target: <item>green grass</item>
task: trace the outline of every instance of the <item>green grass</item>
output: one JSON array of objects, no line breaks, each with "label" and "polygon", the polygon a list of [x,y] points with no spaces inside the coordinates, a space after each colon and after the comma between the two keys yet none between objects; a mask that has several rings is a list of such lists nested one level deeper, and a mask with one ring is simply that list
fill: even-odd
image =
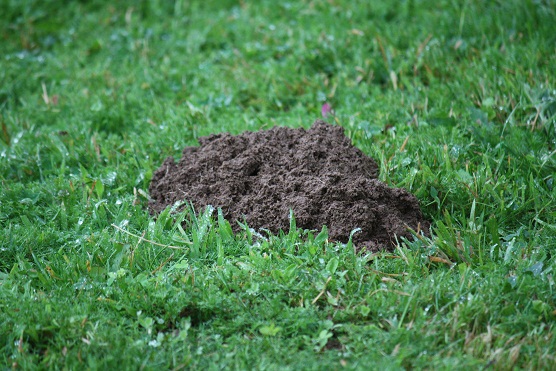
[{"label": "green grass", "polygon": [[[121,1],[109,6],[102,1],[36,1],[0,0],[0,46],[0,360],[7,368],[128,369],[230,368],[243,369],[480,369],[555,369],[556,295],[554,281],[556,237],[556,74],[555,1],[345,1]],[[324,231],[301,231],[293,224],[279,236],[255,235],[247,228],[235,236],[216,210],[165,214],[154,220],[145,209],[151,174],[167,156],[179,157],[182,147],[195,144],[197,137],[217,132],[236,133],[279,125],[307,128],[318,117],[324,101],[334,106],[336,123],[345,127],[354,144],[379,161],[381,181],[413,191],[433,225],[432,238],[401,242],[394,252],[375,255],[354,252],[354,246],[328,243]]]}]

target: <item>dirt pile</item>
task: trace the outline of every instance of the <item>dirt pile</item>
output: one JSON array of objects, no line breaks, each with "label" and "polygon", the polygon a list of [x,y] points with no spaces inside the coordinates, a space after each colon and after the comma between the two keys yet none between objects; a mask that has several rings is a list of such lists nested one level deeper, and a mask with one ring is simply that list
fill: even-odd
[{"label": "dirt pile", "polygon": [[264,228],[276,233],[281,229],[287,231],[289,227],[289,210],[293,209],[298,228],[320,230],[324,224],[329,228],[329,239],[347,243],[350,232],[357,227],[362,230],[353,237],[357,246],[375,250],[392,248],[395,235],[409,237],[406,226],[428,230],[429,224],[423,217],[416,198],[404,189],[392,189],[377,179],[378,167],[376,163],[351,144],[341,127],[331,125],[317,120],[309,130],[277,127],[265,131],[248,132],[235,136],[228,134],[212,135],[199,139],[200,147],[186,147],[178,163],[169,157],[154,174],[149,189],[152,200],[149,205],[152,212],[159,213],[166,207],[180,200],[190,200],[198,211],[209,204],[222,209],[226,217],[237,231],[239,227],[235,221],[245,221],[254,229]]}]

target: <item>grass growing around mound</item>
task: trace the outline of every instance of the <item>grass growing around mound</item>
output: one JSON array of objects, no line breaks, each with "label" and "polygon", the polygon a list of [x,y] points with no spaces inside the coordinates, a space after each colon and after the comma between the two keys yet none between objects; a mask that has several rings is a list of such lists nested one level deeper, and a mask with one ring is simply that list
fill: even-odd
[{"label": "grass growing around mound", "polygon": [[[551,1],[509,1],[484,4],[475,1],[401,2],[329,1],[261,2],[207,1],[76,2],[4,0],[0,20],[0,362],[15,368],[125,369],[196,368],[364,369],[373,368],[554,368],[556,297],[554,285],[556,218],[554,178],[556,167],[556,62],[555,3]],[[327,101],[336,110],[332,120],[344,127],[357,146],[380,162],[382,180],[415,193],[433,224],[433,238],[401,242],[394,252],[379,254],[354,253],[353,246],[328,243],[326,231],[301,231],[293,225],[280,236],[255,235],[247,229],[236,236],[217,210],[164,214],[154,221],[145,208],[150,177],[166,156],[177,156],[200,136],[223,131],[234,133],[280,125],[308,127]]]}]

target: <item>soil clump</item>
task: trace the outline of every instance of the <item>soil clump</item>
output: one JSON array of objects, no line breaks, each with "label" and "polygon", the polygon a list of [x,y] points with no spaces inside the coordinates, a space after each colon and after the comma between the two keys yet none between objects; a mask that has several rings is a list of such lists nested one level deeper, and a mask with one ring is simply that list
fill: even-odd
[{"label": "soil clump", "polygon": [[406,227],[428,231],[430,224],[423,217],[417,199],[406,190],[391,188],[377,179],[378,167],[375,161],[353,146],[340,126],[332,126],[318,119],[309,130],[279,127],[257,132],[248,132],[235,136],[225,133],[199,138],[200,147],[186,147],[178,163],[169,156],[154,174],[149,188],[151,199],[149,206],[152,213],[159,213],[176,202],[184,200],[191,201],[197,211],[208,205],[220,207],[236,232],[241,228],[235,221],[246,221],[251,228],[269,230],[274,233],[289,230],[289,212],[293,210],[298,228],[320,230],[324,224],[329,228],[329,240],[347,242],[351,231],[358,227],[362,229],[352,237],[357,247],[371,250],[392,249],[395,236],[411,237]]}]

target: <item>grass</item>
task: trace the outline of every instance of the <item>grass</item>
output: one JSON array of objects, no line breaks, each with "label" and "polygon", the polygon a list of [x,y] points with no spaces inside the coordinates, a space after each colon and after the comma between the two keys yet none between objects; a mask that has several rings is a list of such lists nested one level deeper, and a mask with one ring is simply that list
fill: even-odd
[{"label": "grass", "polygon": [[[260,2],[210,1],[122,1],[110,6],[101,1],[3,1],[0,22],[0,360],[7,368],[176,369],[340,369],[430,369],[511,368],[554,369],[556,298],[554,282],[556,235],[556,156],[555,5],[554,1],[403,1],[399,2],[329,1]],[[247,227],[236,236],[217,210],[167,212],[154,220],[145,209],[150,176],[167,156],[179,157],[181,150],[203,135],[224,131],[235,133],[278,125],[309,127],[326,101],[334,107],[336,123],[343,126],[356,145],[379,162],[381,181],[413,191],[433,225],[432,238],[400,242],[395,251],[373,255],[354,251],[354,246],[328,243],[326,231],[303,231],[292,225],[280,236],[256,235]]]}]

